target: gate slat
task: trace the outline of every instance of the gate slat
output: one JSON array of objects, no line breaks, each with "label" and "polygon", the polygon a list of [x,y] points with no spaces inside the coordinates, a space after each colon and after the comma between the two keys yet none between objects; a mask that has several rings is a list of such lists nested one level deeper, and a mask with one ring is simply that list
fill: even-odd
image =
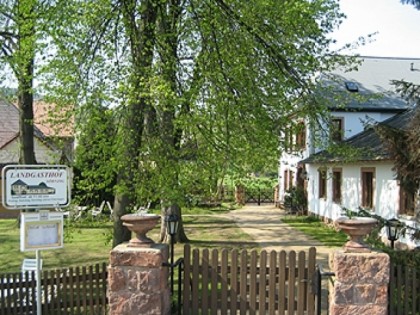
[{"label": "gate slat", "polygon": [[279,315],[283,315],[285,314],[286,302],[286,253],[283,249],[279,254],[279,270],[278,297],[278,307],[277,307]]},{"label": "gate slat", "polygon": [[[412,273],[412,281],[411,285],[412,289],[412,296],[415,297],[417,296],[417,274],[418,274],[417,270],[413,268]],[[416,299],[413,299],[412,304],[412,314],[416,314],[417,310],[416,305],[417,307]]]},{"label": "gate slat", "polygon": [[267,272],[267,253],[264,249],[260,254],[259,275],[259,314],[266,314],[266,292],[267,286],[266,288],[267,276],[266,278]]},{"label": "gate slat", "polygon": [[268,299],[269,315],[275,315],[276,310],[275,312],[276,306],[275,308],[276,298],[276,291],[275,293],[277,274],[276,275],[277,267],[277,261],[276,256],[277,256],[275,251],[271,251],[270,253],[269,274],[269,290]]},{"label": "gate slat", "polygon": [[192,264],[193,268],[192,279],[192,291],[191,289],[192,309],[194,313],[194,310],[198,310],[199,302],[199,284],[200,280],[199,275],[199,253],[198,249],[194,249],[193,252]]},{"label": "gate slat", "polygon": [[25,291],[24,293],[23,279],[24,281],[23,274],[21,273],[19,274],[18,275],[18,279],[19,287],[17,293],[18,291],[18,296],[20,300],[18,304],[19,304],[19,313],[22,314],[24,313],[24,308],[26,309],[26,306],[24,307],[24,304],[28,305],[28,301],[26,299],[26,303],[23,303],[24,299]]},{"label": "gate slat", "polygon": [[295,293],[296,269],[295,271],[296,263],[296,255],[295,251],[290,251],[289,254],[289,260],[288,287],[288,306],[287,304],[288,310],[288,314],[292,314],[295,310]]},{"label": "gate slat", "polygon": [[68,305],[67,307],[68,299],[68,269],[67,269],[63,271],[62,286],[62,296],[63,310],[63,314],[66,315],[68,314]]},{"label": "gate slat", "polygon": [[208,314],[209,304],[209,289],[207,284],[209,283],[209,250],[207,249],[203,249],[202,252],[202,259],[201,257],[202,265],[201,263],[202,269],[202,299],[201,303],[202,309],[202,313],[203,315],[207,315]]},{"label": "gate slat", "polygon": [[227,314],[227,307],[228,287],[227,283],[228,279],[228,251],[227,249],[223,249],[221,253],[221,313],[223,314]]},{"label": "gate slat", "polygon": [[191,278],[191,268],[190,270],[191,265],[190,256],[191,258],[190,246],[185,244],[184,249],[184,273],[183,288],[182,293],[183,291],[183,315],[187,315],[191,314],[190,296],[191,290],[190,292]]},{"label": "gate slat", "polygon": [[404,269],[404,297],[406,297],[404,300],[404,314],[408,315],[409,313],[408,307],[408,303],[410,295],[409,276],[410,268],[407,266],[405,266]]},{"label": "gate slat", "polygon": [[230,306],[231,314],[236,314],[237,310],[238,284],[238,252],[235,248],[231,253],[231,268],[230,287],[231,291],[230,298]]},{"label": "gate slat", "polygon": [[56,295],[55,297],[57,305],[58,310],[57,314],[60,315],[64,314],[63,313],[62,308],[62,288],[63,270],[57,270],[57,278],[55,279],[56,287]]},{"label": "gate slat", "polygon": [[69,269],[69,305],[73,306],[73,309],[70,309],[70,313],[71,315],[74,310],[75,302],[75,297],[74,295],[75,291],[74,284],[75,286],[74,279],[74,275],[75,271],[72,266]]},{"label": "gate slat", "polygon": [[305,260],[306,256],[304,251],[300,251],[298,255],[298,274],[297,281],[298,291],[297,302],[298,300],[297,307],[297,315],[303,315],[304,313],[306,301],[305,300],[305,290],[307,286],[307,283],[305,277]]},{"label": "gate slat", "polygon": [[[43,305],[43,314],[48,314],[49,309],[48,311],[49,304],[43,301],[47,301],[48,295],[49,286],[50,274],[48,271],[44,271],[43,274],[43,278],[41,283],[43,284],[41,291],[39,294],[42,294],[41,298]],[[39,281],[39,279],[36,280]]]},{"label": "gate slat", "polygon": [[100,280],[100,266],[101,265],[97,264],[95,266],[95,271],[94,284],[92,283],[94,295],[94,305],[96,305],[96,313],[102,314],[101,313],[102,307],[100,297],[101,299]]},{"label": "gate slat", "polygon": [[89,277],[89,292],[90,296],[89,298],[90,310],[90,314],[98,313],[99,312],[95,312],[95,296],[96,296],[94,292],[95,292],[95,279],[96,277],[94,273],[94,267],[95,266],[91,265],[89,267],[88,279]]},{"label": "gate slat", "polygon": [[107,264],[103,262],[102,266],[101,279],[103,280],[102,283],[102,289],[101,296],[102,304],[101,310],[102,308],[102,314],[107,314],[107,272]]},{"label": "gate slat", "polygon": [[256,313],[257,290],[257,266],[258,262],[257,257],[257,253],[254,249],[251,253],[250,268],[250,295],[249,314],[251,315],[255,315]]},{"label": "gate slat", "polygon": [[81,268],[77,267],[75,269],[75,286],[74,290],[75,294],[74,294],[76,301],[76,312],[77,314],[81,314],[80,292],[81,293],[80,281],[79,276],[80,278],[80,269]]},{"label": "gate slat", "polygon": [[[307,280],[313,279],[313,275],[315,274],[316,270],[316,248],[312,246],[309,250],[308,261],[308,271]],[[315,313],[315,295],[312,291],[308,281],[306,290],[307,296],[307,314],[310,315],[314,315]]]},{"label": "gate slat", "polygon": [[242,250],[240,258],[240,314],[242,315],[246,315],[247,305],[247,252],[246,250]]},{"label": "gate slat", "polygon": [[217,315],[218,305],[218,251],[217,249],[213,249],[212,253],[211,262],[211,314],[213,315]]}]

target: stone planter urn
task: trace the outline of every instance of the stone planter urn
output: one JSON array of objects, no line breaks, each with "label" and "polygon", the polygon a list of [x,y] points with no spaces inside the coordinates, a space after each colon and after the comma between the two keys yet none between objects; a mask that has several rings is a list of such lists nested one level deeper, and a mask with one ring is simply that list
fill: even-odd
[{"label": "stone planter urn", "polygon": [[146,236],[147,232],[153,229],[159,221],[160,217],[159,215],[151,214],[131,214],[123,215],[120,219],[123,221],[123,225],[127,227],[128,229],[137,235],[129,241],[128,246],[131,247],[148,247],[152,244],[154,244],[153,240]]},{"label": "stone planter urn", "polygon": [[337,227],[350,237],[349,241],[347,241],[343,247],[345,252],[350,253],[367,253],[372,251],[367,244],[362,239],[369,234],[373,230],[377,224],[377,220],[373,218],[365,217],[354,217],[352,218],[342,218],[337,221]]}]

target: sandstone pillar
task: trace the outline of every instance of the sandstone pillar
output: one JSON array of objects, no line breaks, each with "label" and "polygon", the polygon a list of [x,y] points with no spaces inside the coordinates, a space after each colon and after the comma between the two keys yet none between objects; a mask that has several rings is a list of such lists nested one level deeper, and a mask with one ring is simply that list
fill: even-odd
[{"label": "sandstone pillar", "polygon": [[330,259],[330,266],[335,275],[334,283],[330,288],[330,315],[362,315],[366,314],[371,315],[382,315],[387,314],[388,302],[388,286],[390,274],[390,260],[388,254],[376,252],[364,253],[346,253],[343,251],[335,251]]},{"label": "sandstone pillar", "polygon": [[168,284],[168,267],[162,267],[162,263],[168,261],[168,246],[165,244],[154,244],[149,247],[131,247],[126,244],[120,244],[111,251],[110,258],[110,265],[108,269],[108,281],[109,315],[170,315],[170,292]]}]

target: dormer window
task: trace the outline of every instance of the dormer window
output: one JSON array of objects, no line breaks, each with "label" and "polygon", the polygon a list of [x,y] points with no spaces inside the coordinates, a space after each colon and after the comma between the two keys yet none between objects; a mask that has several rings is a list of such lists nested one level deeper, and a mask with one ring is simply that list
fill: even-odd
[{"label": "dormer window", "polygon": [[357,92],[359,91],[358,86],[359,85],[355,82],[350,81],[346,81],[345,84],[346,89],[350,92]]}]

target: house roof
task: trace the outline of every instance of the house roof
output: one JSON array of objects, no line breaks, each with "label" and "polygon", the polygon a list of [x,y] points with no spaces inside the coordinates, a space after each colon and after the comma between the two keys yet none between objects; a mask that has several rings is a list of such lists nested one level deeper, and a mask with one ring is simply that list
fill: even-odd
[{"label": "house roof", "polygon": [[420,85],[420,58],[367,57],[359,57],[358,59],[361,63],[356,68],[349,71],[345,66],[339,66],[334,70],[327,74],[321,74],[318,79],[319,83],[327,90],[321,93],[327,95],[332,92],[336,95],[340,95],[339,99],[330,99],[329,107],[333,110],[347,110],[393,112],[403,111],[409,108],[410,104],[400,96],[392,82],[394,80],[402,80]]},{"label": "house roof", "polygon": [[11,104],[1,99],[0,100],[0,149],[12,141],[18,136],[19,132],[19,112],[17,108]]},{"label": "house roof", "polygon": [[[57,111],[55,106],[41,101],[35,101],[33,105],[34,115],[34,135],[45,141],[45,137],[51,136],[68,137],[73,137],[74,132],[73,129],[74,122],[73,117],[67,119],[65,110],[59,110]],[[0,98],[0,149],[18,137],[19,133],[19,110],[17,106],[5,100]],[[53,112],[54,118],[50,117],[50,112]]]},{"label": "house roof", "polygon": [[[378,134],[377,134],[372,125],[364,131],[342,142],[344,148],[348,148],[351,150],[357,149],[357,160],[362,161],[370,161],[389,160],[389,152]],[[301,163],[313,164],[320,163],[325,163],[344,162],[349,160],[348,156],[341,154],[337,154],[331,153],[325,150],[312,155],[306,159],[302,160]],[[401,113],[396,115],[380,123],[381,125],[385,125],[397,129],[405,129],[413,116],[416,109],[409,109]]]},{"label": "house roof", "polygon": [[60,108],[54,104],[48,103],[38,100],[34,102],[33,106],[34,116],[34,122],[37,127],[42,131],[44,135],[48,136],[69,137],[73,137],[74,133],[74,121],[73,116],[69,116],[70,111],[65,108]]},{"label": "house roof", "polygon": [[[0,149],[1,149],[14,140],[19,136],[19,109],[14,105],[5,100],[0,98]],[[45,135],[34,125],[34,136],[42,140],[45,140]]]}]

